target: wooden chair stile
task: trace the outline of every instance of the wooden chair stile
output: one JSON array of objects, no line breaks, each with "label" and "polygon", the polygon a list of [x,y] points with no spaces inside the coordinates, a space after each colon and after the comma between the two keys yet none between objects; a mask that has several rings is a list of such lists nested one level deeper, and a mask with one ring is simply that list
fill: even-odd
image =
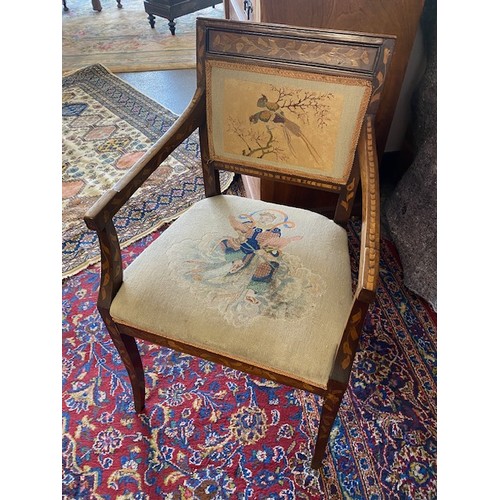
[{"label": "wooden chair stile", "polygon": [[[365,316],[376,292],[380,237],[377,157],[373,121],[395,43],[392,36],[341,32],[198,18],[197,23],[197,89],[190,105],[166,134],[85,215],[86,225],[98,233],[101,252],[101,279],[97,307],[129,374],[136,412],[145,410],[144,371],[135,337],[324,397],[312,467],[319,468],[349,378]],[[199,128],[205,198],[188,210],[124,270],[113,216],[175,148]],[[218,171],[222,169],[318,188],[338,195],[334,221],[303,210],[221,194]],[[362,189],[361,248],[357,287],[352,295],[346,229],[359,181]],[[200,301],[201,314],[185,304],[197,293],[206,298]],[[286,354],[298,350],[296,357]],[[315,361],[323,355],[327,361]]]}]

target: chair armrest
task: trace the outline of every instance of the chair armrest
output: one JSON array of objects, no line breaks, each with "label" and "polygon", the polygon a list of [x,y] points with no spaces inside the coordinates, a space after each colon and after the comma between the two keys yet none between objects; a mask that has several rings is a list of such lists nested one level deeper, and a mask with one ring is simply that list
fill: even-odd
[{"label": "chair armrest", "polygon": [[375,298],[379,269],[380,247],[380,210],[378,165],[373,122],[373,116],[367,116],[363,125],[358,143],[357,151],[359,156],[362,193],[362,222],[359,270],[356,296],[359,300],[369,303]]},{"label": "chair armrest", "polygon": [[97,231],[102,231],[112,218],[134,193],[169,155],[173,151],[202,124],[205,119],[205,89],[197,89],[190,104],[172,126],[147,152],[139,161],[134,164],[121,180],[99,198],[93,206],[86,212],[84,219],[88,228]]}]

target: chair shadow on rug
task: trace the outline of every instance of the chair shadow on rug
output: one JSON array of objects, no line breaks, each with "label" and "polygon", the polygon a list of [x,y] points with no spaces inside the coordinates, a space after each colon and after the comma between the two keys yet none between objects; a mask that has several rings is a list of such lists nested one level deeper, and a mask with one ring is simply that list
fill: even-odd
[{"label": "chair shadow on rug", "polygon": [[[136,412],[144,411],[145,401],[144,373],[135,337],[261,377],[321,395],[324,401],[311,467],[320,468],[331,429],[347,386],[365,315],[375,295],[379,261],[379,212],[378,173],[373,124],[394,44],[393,37],[198,18],[197,25],[197,89],[190,105],[166,134],[85,215],[86,226],[98,232],[102,259],[98,309],[129,373]],[[195,203],[122,272],[122,258],[112,218],[162,161],[198,127],[206,198]],[[321,215],[301,209],[220,193],[219,169],[328,190],[337,201],[334,221]],[[359,180],[362,188],[361,249],[357,285],[353,294],[346,230]]]}]

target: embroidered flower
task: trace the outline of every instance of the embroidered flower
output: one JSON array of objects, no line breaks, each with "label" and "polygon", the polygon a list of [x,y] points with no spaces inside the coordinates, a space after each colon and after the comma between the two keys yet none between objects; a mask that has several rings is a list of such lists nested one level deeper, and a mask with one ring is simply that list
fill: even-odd
[{"label": "embroidered flower", "polygon": [[194,424],[193,419],[188,419],[190,420],[170,421],[170,427],[165,428],[165,433],[168,437],[172,438],[176,438],[182,443],[187,444],[189,438],[194,434],[195,428]]},{"label": "embroidered flower", "polygon": [[207,499],[231,499],[236,490],[236,487],[233,479],[224,471],[218,468],[210,466],[203,470],[196,471],[191,478],[187,480],[185,484],[194,495],[194,498]]},{"label": "embroidered flower", "polygon": [[77,337],[82,343],[93,343],[98,342],[102,334],[103,325],[101,320],[97,314],[92,314],[86,318],[81,320],[80,324],[78,329],[76,329]]},{"label": "embroidered flower", "polygon": [[255,484],[263,488],[265,487],[267,488],[277,484],[283,480],[283,475],[279,468],[274,471],[263,469],[257,472],[255,476]]},{"label": "embroidered flower", "polygon": [[73,383],[73,386],[69,392],[69,396],[65,401],[68,408],[79,413],[88,410],[89,406],[95,405],[94,399],[95,381],[87,384],[78,381]]},{"label": "embroidered flower", "polygon": [[274,459],[274,449],[265,445],[262,445],[262,448],[259,450],[255,450],[252,452],[252,456],[260,462],[264,464],[269,464],[272,460],[277,461],[275,460]]},{"label": "embroidered flower", "polygon": [[67,379],[73,370],[74,368],[74,364],[72,360],[68,358],[64,358],[62,362],[62,374],[64,379]]},{"label": "embroidered flower", "polygon": [[121,447],[122,442],[123,438],[121,433],[116,429],[110,427],[106,430],[99,433],[94,442],[93,447],[96,452],[100,454],[106,454],[113,453],[117,449]]},{"label": "embroidered flower", "polygon": [[209,432],[208,432],[205,438],[205,446],[208,447],[212,447],[216,445],[220,442],[220,438],[219,434],[213,431]]},{"label": "embroidered flower", "polygon": [[273,448],[273,455],[272,460],[275,462],[279,462],[285,459],[286,456],[284,448],[280,446],[277,446]]},{"label": "embroidered flower", "polygon": [[410,468],[409,475],[419,484],[423,484],[429,479],[429,474],[427,468],[424,464],[416,462],[410,463]]},{"label": "embroidered flower", "polygon": [[246,445],[255,443],[264,437],[267,431],[267,418],[264,410],[258,407],[243,407],[238,410],[236,414],[232,415],[229,428],[232,434],[242,445]]},{"label": "embroidered flower", "polygon": [[199,366],[203,373],[208,374],[212,372],[215,368],[215,363],[201,359],[200,359],[198,363],[199,363]]},{"label": "embroidered flower", "polygon": [[138,463],[134,460],[129,460],[122,464],[122,466],[123,468],[135,471],[138,469]]},{"label": "embroidered flower", "polygon": [[171,387],[164,391],[165,400],[169,406],[177,406],[181,405],[184,401],[184,394],[186,391],[186,387],[181,383],[174,383]]},{"label": "embroidered flower", "polygon": [[106,412],[104,412],[96,419],[100,422],[104,424],[108,424],[112,422],[113,422],[114,418],[113,414]]},{"label": "embroidered flower", "polygon": [[189,459],[189,463],[197,466],[201,465],[203,459],[203,455],[197,450],[195,450]]},{"label": "embroidered flower", "polygon": [[278,432],[278,438],[285,438],[289,439],[293,437],[294,432],[293,427],[289,424],[283,424],[280,428]]}]

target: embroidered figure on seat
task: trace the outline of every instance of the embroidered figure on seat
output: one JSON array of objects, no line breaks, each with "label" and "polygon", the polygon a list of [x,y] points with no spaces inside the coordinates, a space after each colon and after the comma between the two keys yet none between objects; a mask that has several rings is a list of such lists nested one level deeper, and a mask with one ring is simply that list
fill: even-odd
[{"label": "embroidered figure on seat", "polygon": [[[250,280],[245,299],[258,304],[257,294],[262,294],[271,282],[274,274],[279,267],[280,250],[291,242],[301,240],[302,236],[295,236],[287,238],[282,237],[279,225],[286,224],[287,218],[286,214],[276,211],[279,215],[274,214],[270,210],[242,217],[248,217],[248,220],[239,221],[233,216],[229,217],[232,226],[239,234],[238,238],[223,239],[220,244],[227,261],[233,263],[229,273],[233,274],[247,267],[254,259],[258,260]],[[275,225],[280,214],[284,217],[284,221]]]},{"label": "embroidered figure on seat", "polygon": [[203,238],[199,245],[181,250],[182,255],[186,255],[190,258],[184,261],[187,268],[183,273],[184,278],[197,285],[191,288],[194,293],[203,290],[205,298],[212,306],[217,308],[230,323],[240,326],[261,315],[277,318],[292,318],[300,316],[313,308],[314,298],[321,294],[324,287],[321,277],[304,268],[299,257],[282,251],[290,244],[303,238],[299,235],[284,236],[284,232],[295,228],[296,224],[290,220],[287,214],[279,210],[267,209],[248,214],[231,215],[228,220],[236,235],[214,238],[212,234]]}]

